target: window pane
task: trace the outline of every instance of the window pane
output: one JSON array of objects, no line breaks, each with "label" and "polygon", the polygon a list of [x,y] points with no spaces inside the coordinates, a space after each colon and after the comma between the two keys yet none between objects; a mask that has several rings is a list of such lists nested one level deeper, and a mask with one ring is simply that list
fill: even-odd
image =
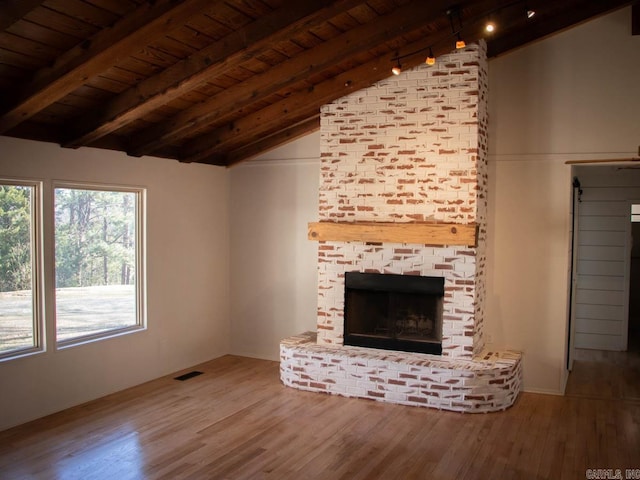
[{"label": "window pane", "polygon": [[38,347],[37,325],[33,283],[34,275],[33,247],[34,239],[34,203],[35,187],[26,185],[14,185],[2,182],[0,186],[0,356],[7,357],[16,352]]},{"label": "window pane", "polygon": [[138,310],[137,279],[137,223],[138,196],[137,192],[95,190],[71,188],[55,188],[55,259],[56,281],[56,337],[58,342],[112,334],[116,331],[142,325]]}]

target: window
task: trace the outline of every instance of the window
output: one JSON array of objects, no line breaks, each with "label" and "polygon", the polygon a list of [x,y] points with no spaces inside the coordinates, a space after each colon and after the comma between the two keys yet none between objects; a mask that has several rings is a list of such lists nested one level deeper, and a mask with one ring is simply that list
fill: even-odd
[{"label": "window", "polygon": [[[144,216],[145,190],[138,188],[116,188],[79,184],[54,184],[31,181],[0,179],[0,361],[45,350],[45,338],[54,338],[60,348],[145,328],[144,261]],[[53,238],[47,237],[47,243],[53,239],[54,249],[53,258],[43,249],[42,228],[42,218],[53,219]],[[55,314],[52,319],[45,318],[42,298],[50,295],[54,301],[50,311]],[[42,191],[53,198],[52,208],[41,214]],[[55,285],[41,272],[55,269]]]},{"label": "window", "polygon": [[631,207],[631,222],[640,222],[640,204],[632,204]]},{"label": "window", "polygon": [[39,231],[39,205],[40,187],[38,183],[0,180],[0,360],[42,350],[40,303],[40,287],[38,289],[40,240]]},{"label": "window", "polygon": [[55,230],[55,297],[56,341],[59,346],[66,346],[144,328],[143,289],[143,266],[142,215],[143,191],[139,189],[121,189],[57,184],[54,190]]}]

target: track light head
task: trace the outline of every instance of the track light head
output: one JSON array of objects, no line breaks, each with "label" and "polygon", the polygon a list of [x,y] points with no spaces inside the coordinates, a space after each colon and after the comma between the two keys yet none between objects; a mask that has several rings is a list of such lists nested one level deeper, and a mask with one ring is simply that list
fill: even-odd
[{"label": "track light head", "polygon": [[[460,31],[463,29],[462,22],[461,13],[459,8],[453,8],[446,11],[447,15],[449,18],[452,30],[452,34],[457,34],[456,48],[459,49],[464,48],[467,44],[462,40]],[[457,16],[458,20],[459,28],[456,30],[454,22],[454,16]]]},{"label": "track light head", "polygon": [[529,7],[531,6],[526,3],[525,4],[525,10],[527,19],[530,19],[534,17],[536,13],[536,11]]},{"label": "track light head", "polygon": [[393,75],[399,75],[402,71],[402,66],[400,62],[401,57],[399,53],[400,52],[396,52],[395,58],[394,56],[391,60],[395,60],[396,64],[395,65],[391,70]]},{"label": "track light head", "polygon": [[429,49],[429,53],[425,61],[426,64],[430,66],[434,65],[436,63],[436,59],[434,55],[431,46]]}]

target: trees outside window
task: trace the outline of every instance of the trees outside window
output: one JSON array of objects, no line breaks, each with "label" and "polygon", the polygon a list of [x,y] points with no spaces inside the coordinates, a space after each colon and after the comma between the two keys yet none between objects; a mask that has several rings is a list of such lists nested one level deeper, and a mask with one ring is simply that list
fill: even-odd
[{"label": "trees outside window", "polygon": [[55,231],[55,270],[56,338],[59,345],[74,343],[143,327],[143,317],[141,297],[142,283],[139,275],[142,257],[140,209],[142,194],[141,190],[124,190],[89,188],[63,185],[54,189]]},{"label": "trees outside window", "polygon": [[39,242],[37,214],[38,210],[39,185],[35,183],[0,180],[0,359],[39,350],[42,346],[40,334],[39,293],[36,284],[38,258],[37,254]]}]

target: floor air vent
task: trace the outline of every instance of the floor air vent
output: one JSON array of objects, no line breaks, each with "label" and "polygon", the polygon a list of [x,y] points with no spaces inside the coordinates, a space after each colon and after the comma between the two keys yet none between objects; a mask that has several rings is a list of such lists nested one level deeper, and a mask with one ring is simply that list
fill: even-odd
[{"label": "floor air vent", "polygon": [[175,380],[184,381],[189,379],[200,375],[204,373],[203,372],[197,371],[192,371],[181,375],[174,378]]}]

